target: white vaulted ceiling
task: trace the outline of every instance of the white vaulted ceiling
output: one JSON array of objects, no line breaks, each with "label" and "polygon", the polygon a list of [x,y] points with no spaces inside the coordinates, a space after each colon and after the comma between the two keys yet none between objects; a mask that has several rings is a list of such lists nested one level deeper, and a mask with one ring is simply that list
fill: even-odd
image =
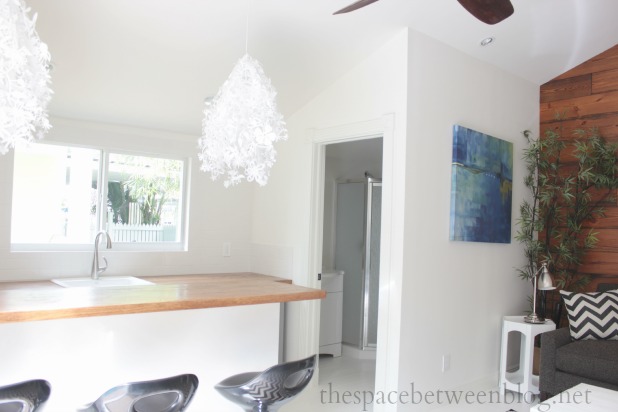
[{"label": "white vaulted ceiling", "polygon": [[[54,94],[50,109],[52,115],[169,130],[200,135],[204,99],[215,94],[235,63],[245,53],[246,21],[249,14],[248,52],[260,61],[279,93],[278,102],[284,115],[290,115],[404,27],[422,32],[480,59],[539,85],[618,43],[618,0],[512,0],[515,14],[497,25],[489,26],[475,19],[455,0],[382,0],[350,14],[333,16],[333,12],[354,1],[346,0],[25,0],[38,16],[37,31],[52,53]],[[492,46],[480,47],[478,43],[488,35],[497,38]]]}]

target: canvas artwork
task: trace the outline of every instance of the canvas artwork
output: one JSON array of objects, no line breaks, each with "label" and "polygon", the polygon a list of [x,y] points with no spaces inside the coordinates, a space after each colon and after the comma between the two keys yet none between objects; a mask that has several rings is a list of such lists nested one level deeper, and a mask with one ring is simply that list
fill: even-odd
[{"label": "canvas artwork", "polygon": [[513,144],[509,142],[455,124],[453,131],[453,143],[450,224],[450,239],[458,241],[501,243],[511,243],[512,187],[513,165]]}]

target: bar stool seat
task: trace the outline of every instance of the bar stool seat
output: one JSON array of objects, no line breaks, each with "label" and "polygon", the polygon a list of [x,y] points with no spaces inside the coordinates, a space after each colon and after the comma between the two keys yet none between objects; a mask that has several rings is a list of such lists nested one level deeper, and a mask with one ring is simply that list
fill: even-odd
[{"label": "bar stool seat", "polygon": [[156,380],[127,383],[113,388],[106,392],[94,402],[78,409],[78,412],[180,412],[185,411],[193,397],[198,385],[198,378],[192,374],[185,374]]},{"label": "bar stool seat", "polygon": [[296,396],[307,386],[313,375],[316,359],[316,355],[304,359],[281,364],[271,367],[262,372],[250,372],[238,374],[227,378],[215,385],[216,390],[229,400],[235,403],[248,412],[273,412],[277,410]]},{"label": "bar stool seat", "polygon": [[51,392],[51,385],[45,380],[36,379],[0,387],[0,412],[35,412],[47,402]]}]

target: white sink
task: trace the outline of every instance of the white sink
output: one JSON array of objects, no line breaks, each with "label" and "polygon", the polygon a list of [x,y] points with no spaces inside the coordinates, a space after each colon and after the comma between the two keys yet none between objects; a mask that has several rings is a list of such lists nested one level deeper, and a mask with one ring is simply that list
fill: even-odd
[{"label": "white sink", "polygon": [[154,283],[136,277],[124,276],[101,276],[99,279],[95,280],[89,277],[77,278],[55,279],[50,280],[54,283],[63,287],[71,288],[76,287],[110,287],[125,286],[148,285],[154,285]]}]

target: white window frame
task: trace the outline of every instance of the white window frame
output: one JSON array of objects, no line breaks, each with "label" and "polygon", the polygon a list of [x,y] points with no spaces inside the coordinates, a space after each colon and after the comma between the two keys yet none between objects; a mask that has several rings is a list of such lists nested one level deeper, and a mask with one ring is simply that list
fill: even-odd
[{"label": "white window frame", "polygon": [[[186,252],[188,248],[188,221],[189,193],[191,161],[190,157],[138,150],[117,149],[112,147],[70,143],[49,140],[44,142],[37,142],[32,144],[41,144],[97,150],[100,152],[100,167],[98,172],[97,195],[98,200],[96,220],[101,231],[107,226],[107,213],[103,213],[103,199],[107,199],[107,184],[102,183],[108,181],[109,154],[130,155],[175,160],[183,162],[183,169],[181,185],[181,197],[179,207],[180,224],[177,226],[180,231],[180,240],[176,242],[113,242],[113,251],[127,251],[150,252],[173,251]],[[11,252],[40,252],[63,251],[89,251],[94,247],[94,243],[60,243],[56,244],[44,243],[11,243],[10,248]]]}]

